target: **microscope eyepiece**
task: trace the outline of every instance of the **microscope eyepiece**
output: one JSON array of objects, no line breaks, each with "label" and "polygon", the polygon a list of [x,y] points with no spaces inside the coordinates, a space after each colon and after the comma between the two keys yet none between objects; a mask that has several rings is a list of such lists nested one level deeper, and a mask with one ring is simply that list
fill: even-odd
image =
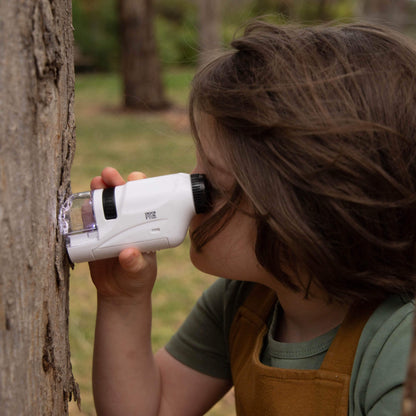
[{"label": "microscope eyepiece", "polygon": [[205,175],[201,174],[191,174],[191,183],[196,215],[197,214],[207,212],[211,207],[211,200],[210,187]]}]

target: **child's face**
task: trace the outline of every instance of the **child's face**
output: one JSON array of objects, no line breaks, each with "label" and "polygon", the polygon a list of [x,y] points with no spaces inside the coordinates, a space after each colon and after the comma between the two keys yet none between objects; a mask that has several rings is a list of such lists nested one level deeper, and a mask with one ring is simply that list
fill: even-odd
[{"label": "child's face", "polygon": [[[251,210],[247,203],[241,202],[243,210],[238,210],[222,231],[204,245],[200,251],[196,250],[195,245],[191,244],[190,256],[193,263],[197,268],[206,273],[235,280],[243,280],[267,283],[272,277],[259,264],[255,256],[256,226],[255,220],[241,211]],[[226,191],[230,189],[234,182],[233,174],[227,166],[212,136],[214,130],[206,120],[203,124],[200,120],[198,124],[200,141],[204,157],[197,153],[197,163],[192,173],[202,173],[206,175],[213,187],[220,191]],[[190,226],[191,232],[208,218],[211,213],[197,215],[193,219]],[[218,210],[222,203],[221,198],[215,198],[213,210]]]}]

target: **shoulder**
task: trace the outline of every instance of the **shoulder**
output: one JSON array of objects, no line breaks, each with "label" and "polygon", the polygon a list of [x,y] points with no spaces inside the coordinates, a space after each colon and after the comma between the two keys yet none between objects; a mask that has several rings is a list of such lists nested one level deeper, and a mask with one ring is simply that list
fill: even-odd
[{"label": "shoulder", "polygon": [[[354,415],[375,415],[383,407],[383,414],[390,415],[399,414],[403,383],[406,377],[408,360],[413,332],[413,317],[415,306],[414,301],[400,296],[391,296],[377,308],[365,326],[358,345],[351,381],[352,394],[350,396],[353,401],[350,405],[359,410]],[[391,413],[389,413],[389,407],[391,407]]]},{"label": "shoulder", "polygon": [[252,284],[220,278],[204,291],[185,321],[166,346],[166,350],[176,359],[186,365],[202,373],[215,377],[230,379],[228,335],[233,318],[239,306],[244,300]]},{"label": "shoulder", "polygon": [[234,281],[222,278],[218,278],[207,290],[205,290],[198,301],[197,305],[205,310],[209,310],[219,318],[223,322],[224,328],[224,332],[228,333],[232,321],[238,309],[243,303],[251,289],[253,284],[248,282]]},{"label": "shoulder", "polygon": [[253,283],[238,281],[234,281],[222,278],[218,278],[209,288],[204,291],[199,301],[206,302],[206,303],[223,307],[228,314],[240,306],[244,301],[251,289]]}]

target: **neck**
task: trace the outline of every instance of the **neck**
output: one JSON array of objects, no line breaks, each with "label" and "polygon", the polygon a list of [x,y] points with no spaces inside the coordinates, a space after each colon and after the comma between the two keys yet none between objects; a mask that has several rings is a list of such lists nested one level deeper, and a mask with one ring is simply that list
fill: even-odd
[{"label": "neck", "polygon": [[342,323],[350,305],[333,302],[334,303],[328,303],[323,293],[315,290],[311,299],[305,299],[303,293],[294,292],[285,287],[277,287],[273,288],[276,292],[283,312],[280,317],[276,328],[275,339],[281,342],[301,342],[313,339],[329,331]]}]

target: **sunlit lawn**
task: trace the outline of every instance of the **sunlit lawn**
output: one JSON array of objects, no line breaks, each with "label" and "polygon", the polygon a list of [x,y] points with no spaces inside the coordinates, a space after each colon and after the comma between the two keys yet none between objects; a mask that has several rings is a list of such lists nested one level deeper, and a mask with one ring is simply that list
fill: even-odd
[{"label": "sunlit lawn", "polygon": [[[169,111],[152,114],[142,114],[128,113],[120,111],[121,95],[120,81],[116,75],[78,75],[76,83],[76,99],[75,110],[77,130],[77,149],[72,171],[72,192],[87,190],[92,177],[98,175],[105,166],[114,166],[124,175],[135,170],[142,170],[149,176],[190,171],[194,163],[194,153],[192,140],[189,131],[185,109],[189,85],[193,73],[191,69],[173,69],[164,74],[168,97],[174,105]],[[199,272],[190,263],[188,257],[189,240],[185,240],[183,245],[175,249],[163,251],[158,254],[159,264],[158,278],[154,292],[153,342],[155,350],[163,346],[182,321],[203,289],[214,279]],[[78,264],[71,274],[70,305],[70,336],[73,372],[81,390],[82,414],[73,403],[70,407],[70,415],[95,415],[92,395],[91,376],[93,341],[96,301],[94,287],[90,281],[87,264]],[[228,416],[234,414],[232,397],[229,396],[209,412],[210,416]]]}]

